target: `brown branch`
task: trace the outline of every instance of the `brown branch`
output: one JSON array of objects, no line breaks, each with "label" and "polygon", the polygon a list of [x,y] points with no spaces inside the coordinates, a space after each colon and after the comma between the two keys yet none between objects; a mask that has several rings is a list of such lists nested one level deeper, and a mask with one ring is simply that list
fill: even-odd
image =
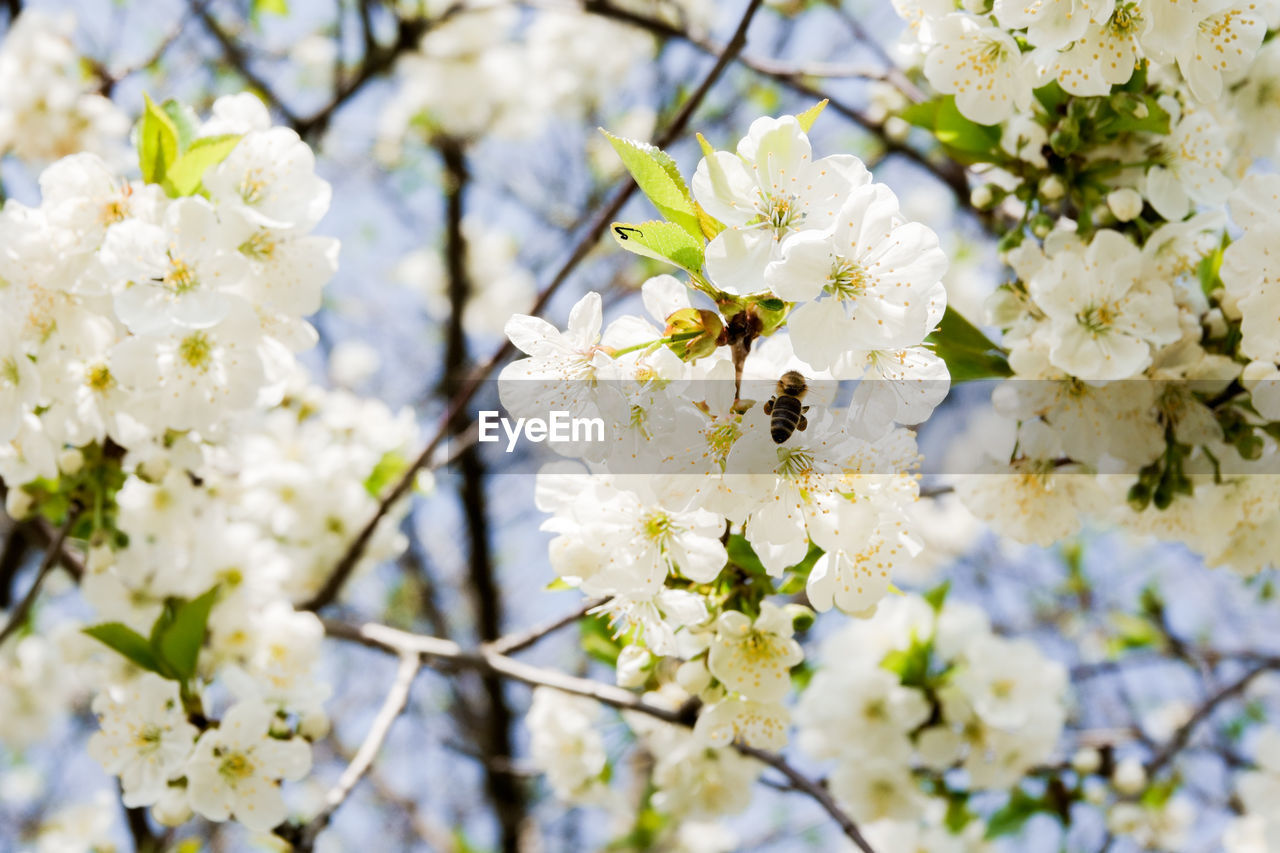
[{"label": "brown branch", "polygon": [[[472,290],[468,269],[469,252],[463,226],[466,190],[469,180],[465,148],[461,142],[445,137],[436,142],[445,169],[446,221],[445,256],[450,312],[447,328],[442,388],[446,391],[466,374],[469,362],[464,321]],[[468,546],[468,585],[479,641],[488,642],[498,639],[502,631],[502,599],[491,551],[484,463],[474,445],[468,445],[459,455],[459,498],[463,508]],[[514,716],[506,697],[504,680],[489,673],[481,678],[486,704],[476,735],[477,746],[484,756],[485,786],[500,826],[501,848],[508,853],[518,853],[525,816],[525,793],[519,779],[501,768],[510,764],[514,749],[511,737]],[[452,437],[465,431],[469,420],[461,413],[447,426]]]},{"label": "brown branch", "polygon": [[225,59],[248,84],[261,93],[271,106],[278,111],[288,124],[296,125],[299,119],[279,97],[272,88],[251,66],[251,60],[244,48],[237,40],[235,36],[225,30],[208,10],[205,3],[192,1],[191,11],[198,16],[206,29],[218,43]]},{"label": "brown branch", "polygon": [[1264,673],[1276,669],[1279,662],[1272,660],[1268,660],[1251,668],[1238,678],[1224,686],[1204,701],[1187,720],[1176,731],[1145,767],[1148,778],[1153,779],[1158,772],[1171,762],[1188,743],[1196,728],[1210,716],[1220,705],[1244,692],[1255,679]]},{"label": "brown branch", "polygon": [[[378,508],[341,557],[321,590],[303,607],[313,610],[321,608],[335,599],[353,571],[378,525],[394,503],[407,494],[418,472],[428,465],[449,433],[449,426],[462,412],[492,372],[516,350],[508,339],[467,381],[456,393],[432,438],[390,491],[381,500]],[[532,316],[540,314],[552,297],[595,246],[613,220],[638,187],[629,178],[619,188],[608,203],[594,217],[566,259],[539,294],[529,312]],[[746,32],[761,4],[761,0],[750,1],[732,38],[670,125],[654,139],[653,144],[660,148],[667,147],[684,132],[695,111],[729,64],[746,43]]]},{"label": "brown branch", "polygon": [[46,549],[35,578],[28,592],[12,611],[8,622],[0,632],[0,645],[24,624],[46,578],[52,569],[59,561],[62,554],[64,543],[71,529],[80,516],[81,510],[77,505],[67,511],[67,517],[50,542]]},{"label": "brown branch", "polygon": [[[888,153],[903,156],[925,169],[951,190],[959,207],[975,216],[986,228],[989,224],[989,215],[972,207],[966,172],[963,167],[949,160],[935,162],[916,149],[891,138],[886,134],[883,122],[876,120],[810,82],[815,75],[804,67],[779,64],[774,61],[739,55],[736,59],[741,65],[766,78],[774,80],[795,92],[817,100],[827,100],[831,109],[876,136]],[[715,43],[672,26],[666,22],[616,6],[606,0],[588,0],[582,7],[584,11],[641,28],[660,38],[682,41],[705,53],[716,54],[721,49]],[[921,94],[912,85],[904,94]]]},{"label": "brown branch", "polygon": [[[374,623],[357,626],[331,620],[324,620],[326,633],[330,636],[397,655],[418,654],[429,664],[446,671],[465,669],[492,673],[535,687],[547,687],[574,695],[586,697],[622,711],[638,712],[677,726],[690,727],[694,721],[685,709],[673,710],[647,702],[642,696],[614,685],[574,676],[520,662],[486,648],[467,650],[452,641],[409,633]],[[733,748],[738,752],[762,762],[783,774],[795,790],[813,798],[836,822],[846,836],[864,853],[874,853],[854,821],[847,815],[822,784],[809,778],[789,764],[783,756],[734,741]]]}]

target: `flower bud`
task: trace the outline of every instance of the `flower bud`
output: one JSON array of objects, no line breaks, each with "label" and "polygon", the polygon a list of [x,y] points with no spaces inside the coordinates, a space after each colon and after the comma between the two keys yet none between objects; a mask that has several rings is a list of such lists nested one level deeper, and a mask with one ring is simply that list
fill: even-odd
[{"label": "flower bud", "polygon": [[13,520],[20,521],[29,516],[34,504],[34,498],[27,492],[20,488],[12,488],[7,492],[5,503],[6,512]]},{"label": "flower bud", "polygon": [[[1203,321],[1203,325],[1209,338],[1213,339],[1225,337],[1229,329],[1226,319],[1221,309],[1217,308],[1211,308],[1204,316]],[[1248,371],[1248,365],[1244,370]]]},{"label": "flower bud", "polygon": [[897,116],[890,116],[884,120],[883,128],[883,132],[886,139],[895,142],[904,142],[909,135],[911,127],[909,123]]},{"label": "flower bud", "polygon": [[1130,757],[1119,762],[1112,775],[1113,786],[1118,793],[1127,796],[1133,796],[1142,792],[1147,784],[1147,773],[1138,758]]},{"label": "flower bud", "polygon": [[1053,227],[1053,222],[1049,216],[1045,214],[1039,214],[1031,220],[1031,229],[1033,234],[1039,239],[1043,239],[1049,235]]},{"label": "flower bud", "polygon": [[808,630],[814,623],[816,616],[815,612],[810,608],[801,604],[791,603],[783,607],[784,612],[790,617],[795,630],[801,632]]},{"label": "flower bud", "polygon": [[675,678],[678,685],[691,695],[700,694],[710,683],[711,676],[702,658],[683,662],[676,671]]},{"label": "flower bud", "polygon": [[1142,212],[1144,202],[1140,194],[1132,188],[1122,188],[1113,191],[1107,195],[1106,199],[1108,207],[1119,222],[1130,222]]},{"label": "flower bud", "polygon": [[58,467],[61,473],[69,476],[78,473],[82,467],[84,462],[84,458],[83,454],[79,449],[73,448],[68,448],[61,452],[58,459]]},{"label": "flower bud", "polygon": [[690,307],[676,311],[666,318],[665,336],[690,335],[692,337],[667,343],[668,348],[684,361],[690,361],[709,355],[714,352],[718,345],[718,340],[724,327],[719,315],[712,311]]},{"label": "flower bud", "polygon": [[971,191],[970,198],[970,202],[972,206],[980,210],[988,209],[995,201],[995,197],[992,188],[988,184],[983,184],[976,187]]},{"label": "flower bud", "polygon": [[192,815],[185,788],[177,786],[168,786],[158,801],[151,807],[151,815],[159,824],[169,827],[177,827],[189,820]]},{"label": "flower bud", "polygon": [[298,723],[298,734],[307,740],[313,742],[323,738],[330,732],[330,721],[328,715],[322,711],[312,711],[302,715]]},{"label": "flower bud", "polygon": [[637,644],[624,647],[620,652],[616,662],[616,682],[620,687],[629,688],[639,687],[644,684],[648,677],[647,670],[651,663],[650,652]]},{"label": "flower bud", "polygon": [[1071,765],[1074,771],[1083,776],[1096,773],[1101,768],[1101,755],[1097,749],[1090,747],[1083,747],[1076,752],[1071,760]]},{"label": "flower bud", "polygon": [[1060,177],[1056,175],[1050,175],[1041,182],[1039,190],[1041,198],[1047,201],[1054,201],[1062,198],[1066,190],[1066,186]]}]

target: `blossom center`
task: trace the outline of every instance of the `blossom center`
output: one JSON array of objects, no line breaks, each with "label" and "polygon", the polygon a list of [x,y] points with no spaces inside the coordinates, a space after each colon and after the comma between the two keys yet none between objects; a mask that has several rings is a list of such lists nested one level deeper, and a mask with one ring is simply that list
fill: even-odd
[{"label": "blossom center", "polygon": [[108,366],[104,364],[99,364],[92,367],[87,371],[86,378],[86,383],[88,387],[97,392],[104,392],[111,389],[115,384],[115,380]]},{"label": "blossom center", "polygon": [[1077,315],[1077,322],[1087,330],[1094,335],[1102,334],[1108,331],[1115,320],[1118,313],[1117,306],[1111,303],[1105,302],[1101,304],[1091,305]]},{"label": "blossom center", "polygon": [[224,757],[219,766],[219,773],[232,784],[236,782],[247,778],[253,775],[254,769],[253,764],[244,753],[235,752]]},{"label": "blossom center", "polygon": [[195,273],[191,266],[181,259],[171,257],[170,269],[164,278],[164,284],[178,294],[186,293],[193,289],[198,283]]},{"label": "blossom center", "polygon": [[763,221],[778,234],[791,230],[803,221],[804,213],[800,208],[795,197],[784,193],[761,193],[761,200],[758,208]]},{"label": "blossom center", "polygon": [[861,295],[865,292],[869,282],[869,277],[865,269],[859,264],[854,261],[844,258],[837,258],[833,263],[824,291],[828,294],[841,299],[850,299]]},{"label": "blossom center", "polygon": [[814,470],[814,460],[812,454],[806,449],[797,447],[793,448],[784,446],[777,449],[779,464],[776,471],[782,477],[795,479],[806,476]]},{"label": "blossom center", "polygon": [[189,335],[180,342],[178,349],[178,355],[189,367],[206,370],[212,356],[213,346],[206,333],[197,331]]}]

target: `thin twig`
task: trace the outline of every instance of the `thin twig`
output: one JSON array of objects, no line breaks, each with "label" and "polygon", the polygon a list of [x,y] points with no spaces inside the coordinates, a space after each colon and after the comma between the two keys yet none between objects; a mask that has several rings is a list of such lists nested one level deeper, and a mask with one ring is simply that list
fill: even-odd
[{"label": "thin twig", "polygon": [[578,608],[555,619],[521,633],[510,634],[487,645],[487,649],[498,654],[509,655],[533,645],[545,637],[579,620],[592,610],[608,602],[608,596],[583,601]]},{"label": "thin twig", "polygon": [[[583,696],[623,711],[638,712],[677,726],[690,727],[694,721],[686,709],[673,710],[647,702],[642,696],[619,687],[520,662],[486,648],[468,650],[449,640],[414,634],[374,623],[357,626],[331,620],[324,620],[325,630],[331,636],[395,654],[415,653],[445,670],[460,668],[493,673],[534,687],[546,687],[574,695]],[[863,853],[874,853],[854,821],[848,816],[821,783],[809,778],[788,763],[783,756],[735,741],[732,746],[740,753],[758,760],[782,773],[796,790],[812,798],[834,819],[841,830]]]},{"label": "thin twig", "polygon": [[322,810],[300,827],[280,827],[276,833],[294,844],[297,850],[310,851],[313,847],[317,836],[328,824],[334,814],[371,767],[391,728],[406,706],[412,684],[423,663],[419,655],[407,651],[400,654],[398,668],[393,682],[367,734],[336,784],[327,792]]},{"label": "thin twig", "polygon": [[13,610],[8,622],[0,632],[1,644],[24,624],[46,578],[54,566],[60,561],[64,543],[71,529],[80,516],[81,509],[76,505],[67,511],[67,517],[50,542],[46,549],[35,578],[28,592]]},{"label": "thin twig", "polygon": [[1239,695],[1259,676],[1276,668],[1274,661],[1268,661],[1247,671],[1241,676],[1223,687],[1203,702],[1187,720],[1173,734],[1165,744],[1146,765],[1147,778],[1152,778],[1171,761],[1186,746],[1197,727],[1203,722],[1223,703]]},{"label": "thin twig", "polygon": [[[418,471],[427,465],[449,433],[451,425],[483,385],[485,379],[516,350],[509,339],[474,373],[453,398],[432,438],[390,491],[383,498],[374,514],[352,541],[321,589],[304,607],[313,610],[319,609],[335,599],[350,576],[379,524],[392,505],[407,494]],[[570,274],[589,254],[615,217],[637,189],[635,182],[627,178],[604,207],[594,217],[566,260],[539,294],[528,313],[539,315]],[[667,147],[684,132],[693,115],[712,87],[745,44],[747,30],[763,0],[750,0],[733,36],[706,75],[672,122],[652,143],[659,148]]]}]

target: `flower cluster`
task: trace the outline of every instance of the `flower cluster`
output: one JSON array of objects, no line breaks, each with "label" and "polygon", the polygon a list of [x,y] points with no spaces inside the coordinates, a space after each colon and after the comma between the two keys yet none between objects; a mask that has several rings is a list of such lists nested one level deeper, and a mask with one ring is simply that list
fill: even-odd
[{"label": "flower cluster", "polygon": [[[97,619],[83,634],[62,636],[56,644],[35,636],[5,642],[7,698],[23,703],[6,717],[5,740],[27,740],[75,690],[47,690],[54,662],[80,674],[72,683],[91,692],[101,728],[90,742],[91,754],[120,779],[124,801],[173,826],[196,814],[268,831],[288,816],[279,781],[300,779],[310,769],[310,741],[326,734],[328,686],[315,675],[324,630],[314,614],[294,608],[317,592],[388,486],[404,470],[417,438],[411,414],[310,385],[292,353],[312,344],[315,334],[303,317],[319,308],[321,288],[336,268],[337,240],[309,234],[329,205],[330,187],[315,174],[312,151],[290,129],[272,128],[260,100],[244,95],[220,99],[203,124],[181,104],[149,105],[138,132],[142,181],[124,181],[93,153],[68,156],[44,170],[38,208],[10,201],[3,210],[0,358],[0,465],[11,515],[40,512],[89,545],[79,589]],[[388,511],[354,570],[393,556],[405,547],[396,527],[406,507]]]},{"label": "flower cluster", "polygon": [[1065,719],[1066,670],[1027,642],[995,636],[982,609],[948,600],[937,605],[917,596],[898,596],[883,601],[872,618],[847,625],[823,644],[821,665],[803,695],[796,711],[799,746],[816,758],[836,761],[830,777],[833,793],[846,804],[851,815],[862,821],[897,821],[915,825],[918,815],[931,808],[918,780],[931,777],[944,786],[956,786],[953,769],[963,770],[964,792],[1007,788],[1054,753]]},{"label": "flower cluster", "polygon": [[113,163],[127,151],[120,141],[128,130],[128,118],[101,92],[102,82],[96,73],[89,73],[71,41],[75,19],[69,15],[52,17],[37,10],[28,10],[13,21],[0,50],[0,153],[8,153],[33,164],[46,163],[77,152],[95,152]]},{"label": "flower cluster", "polygon": [[1003,332],[996,363],[976,364],[976,375],[1015,378],[993,394],[994,411],[1007,425],[976,418],[966,451],[987,461],[957,469],[957,488],[972,510],[1011,537],[1044,545],[1075,531],[1084,515],[1187,542],[1215,563],[1252,573],[1273,562],[1268,487],[1248,476],[1272,472],[1277,454],[1274,398],[1277,360],[1269,248],[1278,214],[1274,175],[1246,175],[1274,146],[1255,130],[1275,120],[1272,47],[1263,41],[1276,10],[1260,4],[1214,4],[1202,8],[1143,2],[1026,4],[1001,1],[957,11],[946,4],[894,4],[907,23],[921,71],[935,92],[926,102],[898,108],[898,118],[933,132],[943,148],[982,175],[971,202],[990,216],[1013,277],[988,300],[988,321]]}]

